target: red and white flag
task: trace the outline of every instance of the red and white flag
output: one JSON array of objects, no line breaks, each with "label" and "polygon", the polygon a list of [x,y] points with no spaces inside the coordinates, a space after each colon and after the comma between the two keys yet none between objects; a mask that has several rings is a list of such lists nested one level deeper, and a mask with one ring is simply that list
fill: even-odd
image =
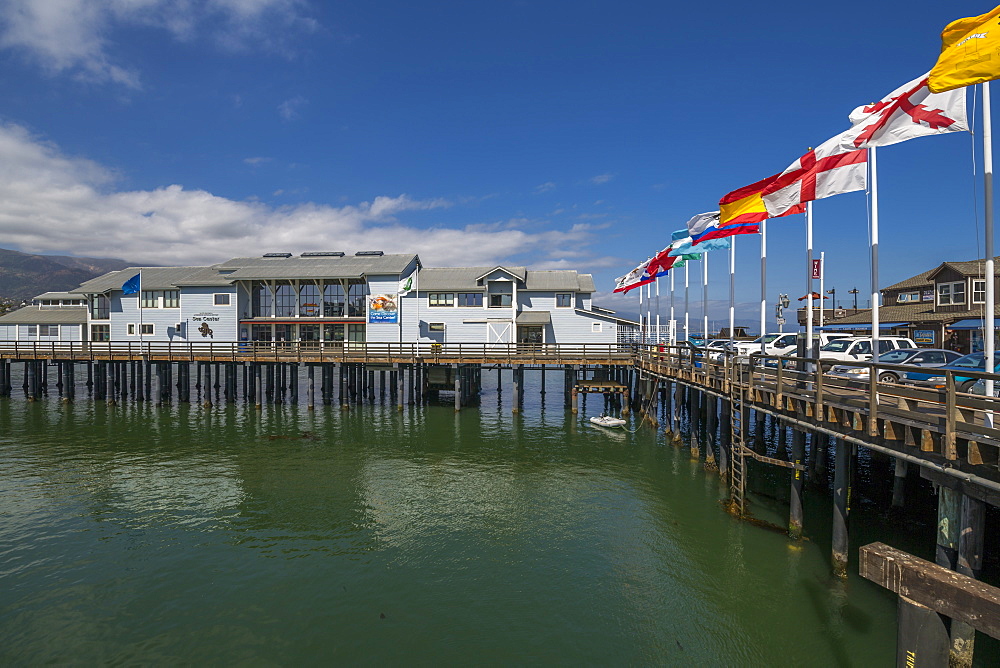
[{"label": "red and white flag", "polygon": [[917,137],[960,131],[968,131],[965,88],[961,88],[941,93],[931,93],[927,86],[928,75],[924,75],[895,90],[877,103],[859,107],[850,114],[851,128],[845,135],[845,150],[872,147],[886,146]]},{"label": "red and white flag", "polygon": [[853,131],[848,131],[829,140],[804,155],[794,162],[761,192],[761,196],[769,216],[776,217],[785,215],[794,207],[803,203],[839,194],[866,189],[867,149],[849,150],[844,148],[844,143],[852,140],[846,136]]}]

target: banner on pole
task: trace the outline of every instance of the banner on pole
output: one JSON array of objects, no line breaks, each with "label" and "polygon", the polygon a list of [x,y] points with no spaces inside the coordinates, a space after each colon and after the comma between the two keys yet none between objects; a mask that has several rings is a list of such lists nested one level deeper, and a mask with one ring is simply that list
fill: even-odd
[{"label": "banner on pole", "polygon": [[812,259],[812,279],[820,279],[822,271],[822,259]]}]

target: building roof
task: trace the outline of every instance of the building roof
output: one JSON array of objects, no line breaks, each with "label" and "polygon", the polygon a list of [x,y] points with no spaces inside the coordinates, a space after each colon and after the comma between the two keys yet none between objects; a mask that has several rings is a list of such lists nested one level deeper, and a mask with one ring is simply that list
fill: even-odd
[{"label": "building roof", "polygon": [[83,324],[87,322],[88,310],[85,306],[68,306],[57,308],[42,308],[30,306],[0,316],[0,325],[35,324]]},{"label": "building roof", "polygon": [[271,258],[235,258],[214,267],[217,271],[234,270],[225,276],[230,280],[255,280],[304,278],[311,279],[359,278],[364,275],[401,274],[418,258],[415,254],[394,254],[378,256],[342,256]]},{"label": "building roof", "polygon": [[518,314],[515,320],[515,324],[520,325],[545,325],[551,323],[551,312],[544,310],[539,311],[523,311]]},{"label": "building roof", "polygon": [[418,279],[421,292],[439,290],[458,290],[479,291],[483,289],[483,285],[479,283],[480,279],[498,269],[503,270],[512,275],[519,276],[524,283],[526,290],[582,292],[590,293],[596,290],[591,274],[580,274],[573,270],[530,271],[522,267],[460,267],[456,268],[426,268],[421,270]]},{"label": "building roof", "polygon": [[67,292],[51,292],[43,293],[33,298],[35,300],[79,300],[83,298],[83,295]]},{"label": "building roof", "polygon": [[929,270],[910,278],[884,288],[883,290],[893,290],[911,288],[932,287],[933,281],[929,278],[930,274],[937,270],[937,266],[936,268]]},{"label": "building roof", "polygon": [[[955,262],[945,262],[940,265],[929,273],[929,277],[933,279],[937,273],[946,267],[950,268],[963,276],[983,276],[985,272],[985,260],[981,259],[976,260]],[[995,257],[995,261],[1000,259]]]},{"label": "building roof", "polygon": [[95,294],[107,292],[113,290],[121,290],[123,284],[137,274],[141,274],[141,286],[143,290],[160,290],[177,288],[179,282],[195,273],[207,269],[203,267],[130,267],[126,269],[111,272],[85,282],[69,292],[76,293],[90,293]]},{"label": "building roof", "polygon": [[[879,322],[932,323],[946,323],[967,318],[982,317],[983,309],[979,308],[971,310],[954,312],[934,312],[934,304],[929,302],[911,304],[882,306],[879,309]],[[871,312],[869,308],[841,318],[827,320],[824,324],[830,326],[871,323]],[[1000,304],[996,312],[1000,316]]]}]

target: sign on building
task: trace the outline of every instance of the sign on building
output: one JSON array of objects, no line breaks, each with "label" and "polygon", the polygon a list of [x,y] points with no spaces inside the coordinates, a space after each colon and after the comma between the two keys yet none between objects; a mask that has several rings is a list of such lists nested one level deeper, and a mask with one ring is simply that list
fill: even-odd
[{"label": "sign on building", "polygon": [[929,344],[933,345],[935,342],[935,334],[934,330],[914,330],[914,342],[919,345],[922,344]]},{"label": "sign on building", "polygon": [[378,295],[371,295],[368,300],[367,321],[370,324],[398,324],[398,318],[397,295],[393,294],[380,294]]}]

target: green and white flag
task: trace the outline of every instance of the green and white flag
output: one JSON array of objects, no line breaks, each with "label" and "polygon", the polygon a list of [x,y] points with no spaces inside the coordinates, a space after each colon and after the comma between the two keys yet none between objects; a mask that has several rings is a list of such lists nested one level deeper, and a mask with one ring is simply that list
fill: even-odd
[{"label": "green and white flag", "polygon": [[399,296],[407,294],[415,289],[416,281],[417,269],[414,269],[410,276],[400,281],[398,291]]}]

